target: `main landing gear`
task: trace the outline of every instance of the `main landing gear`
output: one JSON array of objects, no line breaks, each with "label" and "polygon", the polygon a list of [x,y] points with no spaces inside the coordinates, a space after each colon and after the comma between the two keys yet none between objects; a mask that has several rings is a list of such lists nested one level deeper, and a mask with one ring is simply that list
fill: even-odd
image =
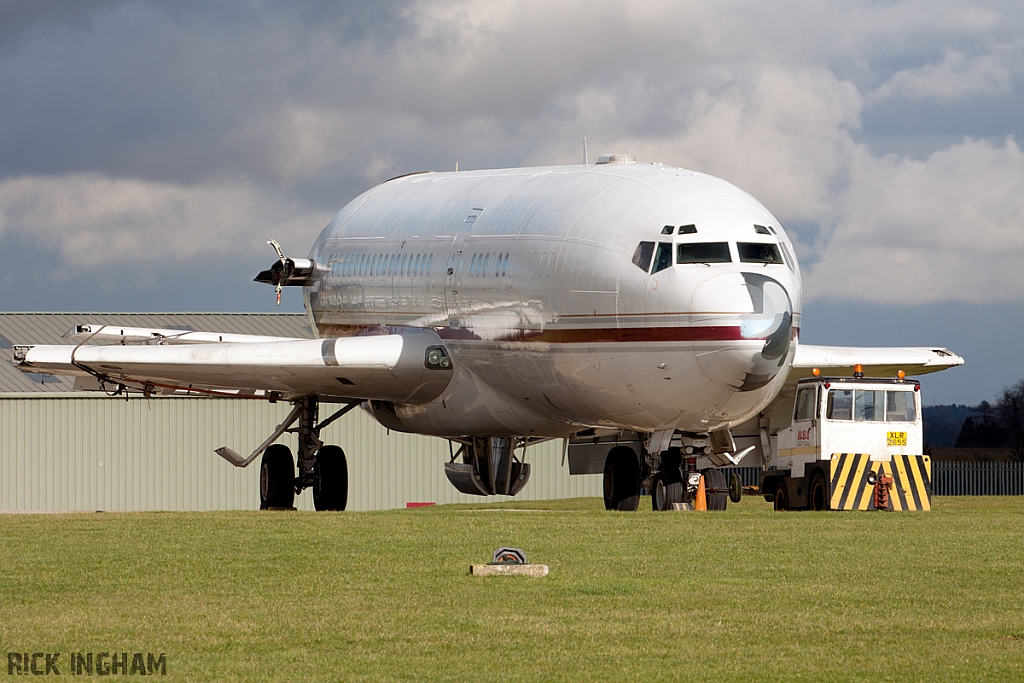
[{"label": "main landing gear", "polygon": [[[700,477],[696,471],[692,471],[695,458],[685,462],[680,447],[673,447],[655,456],[645,452],[642,461],[632,447],[618,446],[609,451],[605,462],[603,487],[605,507],[609,510],[634,511],[638,508],[641,489],[650,491],[653,511],[665,511],[675,509],[678,503],[693,504],[697,493]],[[699,475],[704,477],[707,510],[726,510],[730,492],[725,473],[715,467],[700,470]]]},{"label": "main landing gear", "polygon": [[[312,488],[315,510],[344,510],[347,504],[348,492],[348,474],[347,461],[343,450],[336,446],[324,445],[318,436],[324,428],[357,406],[359,402],[353,402],[340,409],[325,420],[318,421],[319,401],[317,397],[311,396],[293,401],[293,410],[269,438],[246,459],[227,447],[218,449],[217,453],[237,467],[245,467],[262,453],[259,488],[261,509],[293,508],[294,496],[306,488]],[[292,452],[286,445],[272,443],[287,431],[298,435],[297,462],[293,460]],[[291,428],[297,421],[299,426]]]},{"label": "main landing gear", "polygon": [[290,449],[282,444],[275,444],[267,448],[262,459],[260,478],[260,509],[293,507],[294,496],[306,488],[313,488],[314,508],[319,511],[340,511],[346,509],[348,493],[348,472],[346,456],[340,447],[323,444],[319,437],[322,429],[355,407],[357,403],[349,404],[324,421],[318,422],[319,402],[317,397],[307,397],[296,402],[298,413],[298,427],[287,430],[297,433],[299,442],[297,458],[298,473],[296,475]]}]

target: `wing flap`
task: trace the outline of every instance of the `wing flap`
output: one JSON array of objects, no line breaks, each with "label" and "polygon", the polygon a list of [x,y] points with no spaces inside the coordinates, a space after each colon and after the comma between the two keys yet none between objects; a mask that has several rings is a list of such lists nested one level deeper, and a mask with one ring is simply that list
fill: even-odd
[{"label": "wing flap", "polygon": [[115,384],[122,383],[137,388],[195,390],[202,388],[221,389],[242,393],[277,392],[285,398],[313,395],[329,398],[381,400],[399,402],[420,403],[435,399],[449,383],[452,374],[450,360],[446,367],[427,363],[427,350],[438,348],[446,360],[448,355],[439,337],[430,330],[412,334],[392,334],[353,338],[179,345],[108,346],[62,345],[18,347],[14,361],[22,371],[91,377]]}]

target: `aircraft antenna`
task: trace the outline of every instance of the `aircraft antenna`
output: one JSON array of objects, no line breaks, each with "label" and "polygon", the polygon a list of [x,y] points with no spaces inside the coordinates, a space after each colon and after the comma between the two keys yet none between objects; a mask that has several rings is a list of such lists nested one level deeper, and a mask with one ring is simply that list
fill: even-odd
[{"label": "aircraft antenna", "polygon": [[456,161],[455,170],[455,172],[458,172],[459,167],[459,163],[460,162]]},{"label": "aircraft antenna", "polygon": [[588,156],[586,136],[584,136],[583,141],[583,147],[584,165],[588,165]]}]

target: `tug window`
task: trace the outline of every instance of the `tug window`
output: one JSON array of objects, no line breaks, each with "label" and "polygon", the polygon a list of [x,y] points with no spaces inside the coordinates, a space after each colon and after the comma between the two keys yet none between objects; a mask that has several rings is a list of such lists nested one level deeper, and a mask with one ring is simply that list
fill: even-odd
[{"label": "tug window", "polygon": [[672,266],[672,243],[659,243],[657,252],[655,258],[655,262],[652,274],[668,268]]},{"label": "tug window", "polygon": [[856,390],[854,405],[854,421],[884,421],[884,411],[883,400],[885,392],[881,391],[865,390]]},{"label": "tug window", "polygon": [[853,389],[833,389],[829,391],[826,409],[826,419],[835,420],[852,420],[853,400]]},{"label": "tug window", "polygon": [[727,263],[732,261],[728,243],[724,242],[714,243],[682,243],[677,245],[677,264],[712,263]]},{"label": "tug window", "polygon": [[632,263],[645,272],[649,270],[654,250],[654,242],[642,241],[638,246],[632,258]]},{"label": "tug window", "polygon": [[815,414],[816,398],[816,387],[806,387],[800,389],[797,394],[795,405],[795,413],[794,420],[809,420],[813,418]]},{"label": "tug window", "polygon": [[783,262],[778,246],[772,243],[737,243],[741,263],[750,263],[777,264],[782,264]]},{"label": "tug window", "polygon": [[910,391],[888,391],[886,394],[886,422],[916,422],[916,414],[915,393]]},{"label": "tug window", "polygon": [[917,414],[914,391],[891,391],[856,389],[834,389],[829,391],[826,414],[827,418],[833,420],[852,420],[860,422],[916,422]]}]

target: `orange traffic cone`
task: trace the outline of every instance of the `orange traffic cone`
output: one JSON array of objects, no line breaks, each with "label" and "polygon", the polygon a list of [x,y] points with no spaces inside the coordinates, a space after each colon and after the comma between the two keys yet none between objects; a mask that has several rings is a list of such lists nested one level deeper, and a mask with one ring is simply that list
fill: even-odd
[{"label": "orange traffic cone", "polygon": [[694,511],[707,511],[705,483],[705,479],[702,474],[700,477],[698,486],[694,503]]}]

